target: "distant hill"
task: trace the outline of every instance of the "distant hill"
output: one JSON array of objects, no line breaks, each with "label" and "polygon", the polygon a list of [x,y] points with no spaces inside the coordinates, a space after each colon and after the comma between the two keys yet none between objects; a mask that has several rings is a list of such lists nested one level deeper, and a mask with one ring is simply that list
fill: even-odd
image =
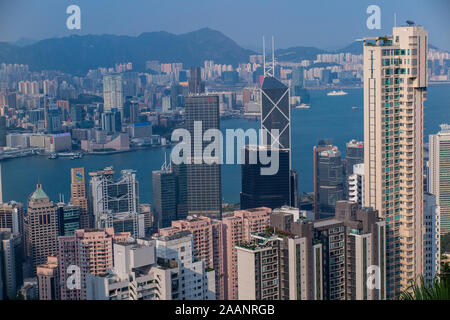
[{"label": "distant hill", "polygon": [[192,32],[179,35],[164,32],[154,32],[144,33],[136,37],[111,35],[93,35],[79,36],[75,35],[68,37],[48,39],[22,46],[6,43],[0,43],[0,61],[8,63],[19,63],[28,64],[32,70],[41,70],[45,69],[58,70],[73,74],[84,75],[90,69],[101,67],[111,67],[120,62],[133,62],[135,69],[143,69],[147,60],[158,60],[162,62],[182,62],[186,67],[203,65],[203,60],[213,60],[217,63],[236,65],[240,62],[245,62],[253,52],[237,45],[234,41],[218,31],[206,28]]},{"label": "distant hill", "polygon": [[[95,69],[99,67],[113,67],[115,63],[132,62],[135,70],[144,70],[146,60],[158,60],[162,62],[182,62],[184,67],[201,66],[205,60],[213,60],[217,63],[235,65],[248,61],[250,55],[255,54],[254,51],[243,48],[231,39],[220,32],[209,28],[204,28],[193,32],[177,35],[163,31],[144,33],[138,36],[97,35],[73,36],[36,41],[29,39],[22,39],[13,43],[0,42],[0,62],[28,64],[32,70],[57,70],[76,75],[85,75],[89,69]],[[348,52],[354,54],[363,54],[362,41],[356,41],[341,49],[332,51],[306,46],[299,46],[276,50],[277,61],[288,62],[296,62],[315,59],[317,54],[328,53]],[[429,44],[430,48],[439,49]]]}]

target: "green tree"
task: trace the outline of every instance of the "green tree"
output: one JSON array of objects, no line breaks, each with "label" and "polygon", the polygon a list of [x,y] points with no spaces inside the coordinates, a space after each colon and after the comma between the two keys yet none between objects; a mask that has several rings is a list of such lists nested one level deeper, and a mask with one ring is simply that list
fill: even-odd
[{"label": "green tree", "polygon": [[431,282],[426,281],[422,275],[418,280],[419,281],[414,280],[411,284],[405,291],[401,292],[400,299],[403,300],[450,300],[450,292],[449,281],[443,280],[437,277]]}]

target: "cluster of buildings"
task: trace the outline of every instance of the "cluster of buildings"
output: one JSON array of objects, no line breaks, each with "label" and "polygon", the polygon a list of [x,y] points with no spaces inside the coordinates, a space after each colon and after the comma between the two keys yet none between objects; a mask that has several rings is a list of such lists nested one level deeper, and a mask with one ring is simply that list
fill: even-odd
[{"label": "cluster of buildings", "polygon": [[[150,133],[145,122],[156,116],[159,120],[148,125],[159,129],[167,111],[183,110],[183,121],[178,123],[191,134],[190,148],[195,156],[195,123],[200,121],[202,138],[206,131],[220,128],[220,117],[228,100],[224,91],[209,91],[209,81],[221,77],[223,85],[233,85],[233,72],[238,72],[238,78],[261,72],[254,82],[260,84],[260,90],[250,87],[242,91],[241,98],[251,113],[260,113],[262,133],[281,132],[278,137],[270,136],[256,145],[248,144],[242,149],[240,210],[224,211],[222,204],[221,181],[221,163],[218,155],[212,156],[211,163],[199,162],[194,155],[181,164],[166,159],[161,168],[152,172],[153,205],[141,204],[139,198],[139,184],[134,170],[123,170],[118,178],[112,166],[89,173],[89,182],[83,168],[72,168],[70,203],[53,203],[39,184],[30,196],[26,209],[21,203],[0,201],[0,293],[2,298],[15,298],[18,292],[23,298],[49,300],[237,300],[374,300],[395,299],[421,274],[429,281],[440,273],[440,235],[450,232],[450,192],[449,188],[450,132],[448,125],[443,125],[440,133],[430,136],[428,157],[424,159],[423,110],[427,86],[427,33],[421,26],[411,25],[404,27],[395,27],[391,36],[366,38],[363,42],[364,53],[362,57],[349,54],[319,55],[314,63],[343,64],[348,72],[360,72],[351,65],[362,64],[360,75],[364,83],[364,141],[352,140],[346,144],[346,159],[331,140],[320,140],[314,148],[314,192],[309,204],[299,197],[297,174],[291,163],[291,127],[290,110],[293,97],[305,103],[307,81],[314,81],[305,69],[309,65],[295,66],[290,73],[273,62],[258,67],[264,59],[259,55],[251,56],[249,64],[239,66],[238,70],[208,61],[203,68],[191,68],[188,75],[180,63],[164,64],[150,60],[145,66],[152,74],[144,75],[131,72],[131,63],[118,64],[115,70],[92,70],[88,75],[92,89],[96,90],[95,79],[102,78],[104,103],[92,109],[93,121],[100,121],[101,128],[73,128],[72,136],[94,131],[95,138],[80,139],[82,148],[92,150],[114,149],[115,140],[130,138],[130,132]],[[160,85],[169,79],[179,82],[163,93],[147,95],[150,86],[140,86],[150,78]],[[269,166],[258,156],[261,151],[278,155],[278,170],[269,176],[260,173]],[[44,97],[45,129],[56,128],[47,108],[49,99]],[[19,75],[29,72],[26,66],[2,66]],[[34,84],[21,84],[21,92],[32,94]],[[282,81],[291,73],[295,80],[292,86]],[[144,90],[143,96],[124,94]],[[209,144],[204,141],[199,144],[203,149]]]}]

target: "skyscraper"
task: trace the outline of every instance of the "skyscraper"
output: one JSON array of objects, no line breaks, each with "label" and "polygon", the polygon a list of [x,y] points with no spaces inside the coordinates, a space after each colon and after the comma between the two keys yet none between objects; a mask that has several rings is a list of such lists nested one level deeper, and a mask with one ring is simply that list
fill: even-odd
[{"label": "skyscraper", "polygon": [[441,131],[436,134],[429,136],[429,191],[436,196],[436,200],[437,204],[440,208],[440,231],[442,235],[450,232],[450,125],[441,125]]},{"label": "skyscraper", "polygon": [[[290,182],[289,159],[289,149],[280,149],[278,154],[279,158],[279,167],[277,173],[273,175],[261,175],[261,168],[271,166],[269,165],[262,165],[259,160],[254,164],[248,163],[252,153],[255,153],[257,158],[258,150],[265,148],[262,146],[247,146],[243,149],[245,162],[241,165],[242,171],[241,177],[242,179],[242,189],[240,197],[241,209],[247,209],[260,207],[264,206],[272,209],[286,205],[290,205]],[[268,150],[268,155],[271,156],[271,150]]]},{"label": "skyscraper", "polygon": [[152,171],[152,180],[153,202],[153,207],[157,224],[157,228],[165,228],[170,226],[172,221],[177,220],[176,191],[176,178],[170,167],[164,163],[160,170]]},{"label": "skyscraper", "polygon": [[[219,120],[219,98],[215,95],[193,95],[186,97],[185,101],[186,127],[191,136],[191,158],[186,166],[187,176],[188,215],[202,215],[221,219],[222,209],[221,181],[220,160],[220,155],[217,154],[213,155],[212,163],[204,163],[203,150],[209,143],[202,139],[204,133],[210,129],[220,129]],[[196,125],[201,125],[201,130],[195,130]]]},{"label": "skyscraper", "polygon": [[59,236],[66,236],[73,235],[76,230],[80,229],[80,207],[73,205],[61,202],[57,204],[58,209],[59,231]]},{"label": "skyscraper", "polygon": [[[241,208],[243,209],[259,207],[263,206],[273,208],[285,205],[297,206],[297,174],[291,170],[291,149],[289,88],[274,77],[273,73],[267,72],[264,78],[261,89],[261,119],[262,141],[259,141],[259,146],[246,146],[243,151],[242,177]],[[269,155],[274,154],[274,149],[277,149],[279,158],[277,159],[279,164],[278,170],[275,174],[269,175],[262,175],[260,169],[268,165],[262,165],[259,156],[263,150]],[[256,164],[250,163],[250,157],[252,153],[256,156]],[[278,136],[274,136],[272,130],[278,130]]]},{"label": "skyscraper", "polygon": [[330,141],[325,141],[321,140],[313,149],[314,155],[314,207],[316,219],[321,215],[331,215],[335,212],[334,208],[337,201],[344,199],[344,169],[341,157],[341,153],[336,146],[331,145]]},{"label": "skyscraper", "polygon": [[203,81],[202,82],[201,72],[201,68],[199,67],[192,67],[190,70],[190,77],[188,81],[189,93],[192,94],[201,94],[205,92],[205,85]]},{"label": "skyscraper", "polygon": [[84,168],[71,168],[71,193],[70,204],[80,207],[79,218],[80,216],[80,229],[87,229],[93,226],[92,215],[89,210],[88,204],[88,200],[86,190],[86,185],[85,172]]},{"label": "skyscraper", "polygon": [[103,86],[104,108],[104,112],[110,112],[113,108],[117,108],[121,114],[123,119],[124,114],[123,113],[123,97],[122,78],[121,74],[115,73],[105,74],[103,77]]},{"label": "skyscraper", "polygon": [[16,297],[17,290],[19,290],[23,283],[23,279],[22,264],[24,260],[22,236],[18,233],[12,233],[10,229],[4,229],[0,228],[0,300],[11,299],[15,299]]},{"label": "skyscraper", "polygon": [[[290,117],[289,88],[272,76],[266,76],[262,84],[261,91],[261,127],[266,135],[268,136],[267,145],[276,146],[281,149],[290,149],[291,145]],[[279,129],[279,139],[274,139],[270,134],[273,129]]]},{"label": "skyscraper", "polygon": [[348,177],[353,173],[353,169],[354,165],[359,164],[364,162],[364,147],[363,142],[354,139],[346,143],[345,167],[345,171],[346,177]]},{"label": "skyscraper", "polygon": [[35,274],[37,266],[43,264],[47,261],[47,257],[55,255],[57,251],[59,228],[57,208],[45,193],[40,184],[38,184],[35,190],[29,199],[27,219],[28,223],[27,236],[27,249],[31,261],[32,273]]},{"label": "skyscraper", "polygon": [[427,83],[427,51],[428,35],[422,26],[414,25],[410,21],[408,26],[394,27],[391,36],[365,38],[363,42],[364,52],[364,157],[364,204],[379,211],[380,216],[388,221],[386,226],[388,246],[387,253],[387,297],[391,299],[399,296],[400,290],[406,290],[410,281],[423,273],[422,255],[423,237],[422,231],[423,207],[423,104],[426,99]]},{"label": "skyscraper", "polygon": [[145,232],[144,227],[144,216],[139,214],[139,197],[138,182],[136,179],[136,172],[132,170],[122,170],[120,178],[116,181],[114,178],[114,171],[113,167],[106,167],[105,169],[89,173],[90,177],[90,185],[92,210],[95,220],[95,226],[99,229],[114,227],[115,232],[128,232],[135,238],[144,236]]}]

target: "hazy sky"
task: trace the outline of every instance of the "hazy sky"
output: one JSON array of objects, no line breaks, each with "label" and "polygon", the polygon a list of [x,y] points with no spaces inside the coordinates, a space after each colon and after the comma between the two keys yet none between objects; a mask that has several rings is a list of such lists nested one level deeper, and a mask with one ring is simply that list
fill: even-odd
[{"label": "hazy sky", "polygon": [[[387,1],[363,0],[175,0],[0,0],[0,41],[15,41],[21,38],[41,39],[74,34],[109,34],[136,35],[145,32],[162,30],[178,34],[195,30],[204,27],[208,27],[221,31],[241,45],[254,49],[260,48],[262,35],[275,36],[277,49],[297,45],[314,46],[327,49],[344,47],[358,37],[390,34],[394,21],[394,12],[397,12],[397,25],[404,24],[407,19],[425,27],[429,32],[430,43],[450,51],[450,0],[391,0]],[[66,25],[66,8],[72,4],[80,5],[81,11],[81,30],[67,30]],[[367,15],[366,10],[371,3],[381,7],[381,30],[369,30],[366,26]]]}]

